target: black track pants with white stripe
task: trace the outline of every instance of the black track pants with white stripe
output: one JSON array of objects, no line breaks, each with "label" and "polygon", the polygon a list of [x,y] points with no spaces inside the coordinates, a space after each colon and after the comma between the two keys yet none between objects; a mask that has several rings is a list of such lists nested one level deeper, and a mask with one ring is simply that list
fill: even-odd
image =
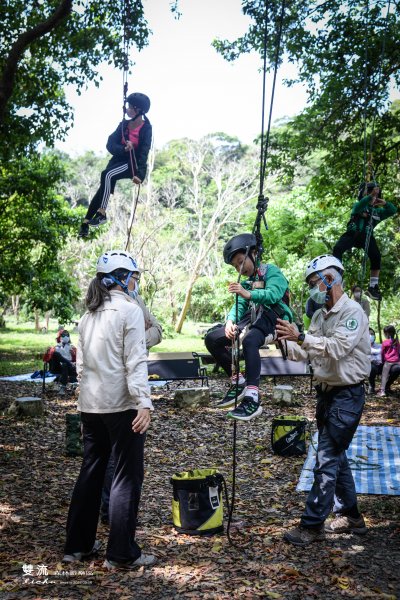
[{"label": "black track pants with white stripe", "polygon": [[101,174],[100,186],[90,203],[85,219],[89,220],[94,216],[99,208],[105,209],[106,211],[110,195],[114,192],[116,181],[120,179],[132,178],[132,171],[129,162],[126,161],[107,165],[106,169]]}]

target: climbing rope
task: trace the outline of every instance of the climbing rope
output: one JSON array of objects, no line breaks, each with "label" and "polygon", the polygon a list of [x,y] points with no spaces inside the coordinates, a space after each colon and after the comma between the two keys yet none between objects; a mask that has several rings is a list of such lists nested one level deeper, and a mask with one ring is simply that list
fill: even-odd
[{"label": "climbing rope", "polygon": [[[132,21],[132,8],[130,4],[130,0],[122,0],[123,44],[123,99],[122,110],[121,131],[123,143],[126,143],[125,134],[125,121],[128,86],[129,64],[129,53],[130,47],[129,26]],[[133,187],[132,194],[132,201],[130,215],[127,230],[127,238],[125,248],[127,251],[130,241],[131,232],[136,212],[140,191],[140,183],[137,188],[137,192]],[[132,178],[137,171],[137,163],[134,148],[129,148],[129,156],[130,166],[132,174]],[[132,179],[132,184],[135,185],[135,183]]]},{"label": "climbing rope", "polygon": [[[391,4],[391,0],[389,0],[385,20],[383,32],[381,49],[378,66],[378,79],[376,87],[374,85],[375,93],[372,92],[375,103],[372,119],[372,126],[369,145],[369,154],[367,158],[367,107],[372,95],[367,93],[368,81],[368,63],[369,59],[368,48],[368,35],[366,36],[365,49],[364,88],[363,130],[363,146],[364,150],[363,169],[363,181],[375,181],[375,175],[373,161],[373,150],[375,130],[375,123],[378,111],[378,95],[380,91],[383,69],[383,63],[386,47],[386,37]],[[372,224],[373,222],[374,210],[372,209],[368,224],[366,230],[366,237],[362,262],[359,278],[359,283],[362,296],[365,279],[367,260],[370,242],[373,230]],[[366,25],[365,30],[368,31],[369,17],[369,0],[366,0]],[[381,300],[378,300],[378,314],[380,317],[380,306]]]},{"label": "climbing rope", "polygon": [[133,187],[132,196],[132,202],[130,216],[128,223],[127,234],[127,239],[125,247],[125,251],[127,251],[129,246],[131,233],[132,228],[136,212],[139,197],[140,191],[140,183],[137,187],[136,195],[135,193],[135,189]]},{"label": "climbing rope", "polygon": [[[266,0],[265,5],[264,35],[263,42],[263,64],[262,97],[261,136],[259,194],[256,208],[257,212],[252,232],[256,237],[257,244],[255,261],[261,260],[263,249],[261,230],[261,222],[268,229],[265,213],[268,205],[268,198],[264,198],[263,190],[266,172],[266,163],[268,155],[274,98],[277,73],[279,62],[285,5],[285,0],[282,1],[275,50],[273,82],[270,101],[268,124],[266,135],[264,131],[265,116],[267,58],[268,26],[269,22],[268,15],[269,4]],[[243,550],[243,546],[238,546],[231,538],[230,532],[235,505],[237,453],[237,420],[234,418],[233,429],[232,456],[232,476],[231,499],[228,513],[227,536],[229,543],[235,548]],[[232,342],[232,375],[235,375],[235,407],[236,409],[239,392],[239,379],[240,367],[239,362],[240,340],[238,333]],[[246,259],[249,255],[250,245],[246,250],[244,259],[236,282],[240,283],[243,267]],[[238,320],[238,294],[236,294],[235,302],[236,312],[236,323]]]}]

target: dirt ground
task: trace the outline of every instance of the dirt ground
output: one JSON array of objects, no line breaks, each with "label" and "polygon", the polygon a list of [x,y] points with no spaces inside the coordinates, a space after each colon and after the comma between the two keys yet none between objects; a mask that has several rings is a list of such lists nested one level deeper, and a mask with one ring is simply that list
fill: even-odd
[{"label": "dirt ground", "polygon": [[[326,542],[315,543],[305,549],[292,547],[281,540],[283,532],[297,523],[304,504],[305,494],[294,491],[305,458],[283,458],[272,454],[269,440],[271,419],[283,411],[270,403],[272,382],[263,382],[264,414],[251,423],[238,423],[236,499],[232,537],[239,548],[231,547],[225,535],[203,538],[180,535],[173,530],[171,519],[172,488],[169,480],[175,472],[193,468],[218,467],[231,486],[233,422],[225,418],[225,412],[211,407],[189,411],[173,408],[173,390],[158,392],[153,396],[155,411],[146,444],[146,467],[137,538],[144,550],[155,554],[158,560],[156,566],[127,573],[109,573],[103,568],[104,552],[95,560],[67,568],[61,564],[66,519],[70,495],[80,467],[81,458],[65,456],[65,414],[75,410],[75,397],[59,398],[55,387],[47,387],[44,417],[25,420],[5,415],[0,417],[0,440],[2,480],[0,492],[0,521],[2,532],[0,559],[0,596],[5,600],[17,598],[53,599],[132,598],[136,600],[186,598],[223,599],[286,598],[292,600],[351,598],[400,599],[400,496],[360,496],[360,505],[369,527],[367,536],[330,535]],[[394,385],[394,395],[387,398],[369,397],[361,423],[400,425],[400,388]],[[294,379],[279,382],[294,385],[300,406],[283,412],[312,418],[315,401],[306,380]],[[4,411],[15,397],[40,393],[38,384],[0,382],[0,410]],[[210,381],[214,404],[226,386],[225,380],[218,378]],[[99,524],[98,539],[106,543],[107,527]]]}]

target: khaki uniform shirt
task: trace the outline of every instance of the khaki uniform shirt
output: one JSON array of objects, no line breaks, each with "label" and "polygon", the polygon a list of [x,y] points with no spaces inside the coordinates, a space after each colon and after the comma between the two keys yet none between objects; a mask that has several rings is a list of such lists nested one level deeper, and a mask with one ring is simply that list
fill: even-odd
[{"label": "khaki uniform shirt", "polygon": [[325,306],[314,313],[309,329],[301,346],[294,342],[288,342],[288,358],[294,360],[309,360],[313,369],[314,379],[326,389],[332,386],[343,386],[357,384],[363,381],[370,374],[370,353],[369,324],[368,319],[360,304],[351,299],[344,293],[335,305],[329,311]]}]

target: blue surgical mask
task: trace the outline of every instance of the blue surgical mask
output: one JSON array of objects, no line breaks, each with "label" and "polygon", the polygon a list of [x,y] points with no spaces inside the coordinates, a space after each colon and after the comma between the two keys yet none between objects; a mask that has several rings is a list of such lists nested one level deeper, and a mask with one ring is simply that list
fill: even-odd
[{"label": "blue surgical mask", "polygon": [[326,301],[327,290],[321,291],[319,289],[319,283],[312,288],[310,289],[309,294],[310,298],[315,302],[319,304],[324,304]]},{"label": "blue surgical mask", "polygon": [[61,336],[61,341],[65,344],[70,342],[70,337],[68,336]]},{"label": "blue surgical mask", "polygon": [[370,335],[370,340],[371,344],[373,344],[375,340],[375,336],[374,335]]}]

